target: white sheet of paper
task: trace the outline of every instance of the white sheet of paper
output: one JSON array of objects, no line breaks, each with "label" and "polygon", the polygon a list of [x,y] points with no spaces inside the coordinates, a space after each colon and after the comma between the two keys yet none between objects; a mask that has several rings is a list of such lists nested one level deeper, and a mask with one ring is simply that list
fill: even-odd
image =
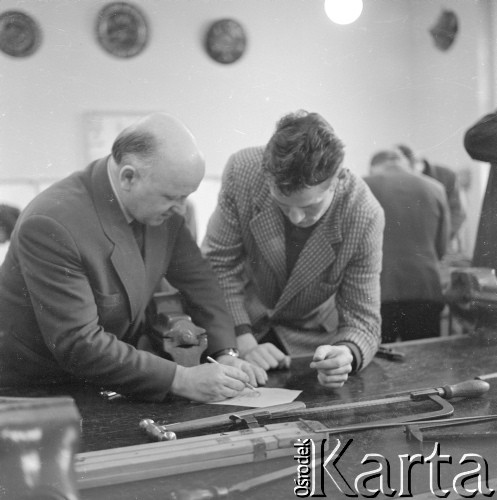
[{"label": "white sheet of paper", "polygon": [[278,388],[273,388],[257,387],[255,391],[247,388],[238,396],[217,402],[210,403],[208,404],[229,405],[253,407],[259,408],[281,404],[289,403],[293,401],[299,396],[302,391],[300,390],[293,390]]}]

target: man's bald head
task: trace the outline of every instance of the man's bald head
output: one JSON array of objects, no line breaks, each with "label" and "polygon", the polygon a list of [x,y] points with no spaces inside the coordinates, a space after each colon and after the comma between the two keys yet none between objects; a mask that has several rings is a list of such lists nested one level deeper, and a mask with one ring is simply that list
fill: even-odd
[{"label": "man's bald head", "polygon": [[114,143],[112,149],[112,156],[119,167],[127,163],[139,164],[141,168],[157,168],[161,170],[166,170],[173,175],[182,175],[188,173],[190,177],[204,177],[204,160],[193,135],[186,125],[176,118],[165,113],[156,113],[149,115],[123,130]]},{"label": "man's bald head", "polygon": [[121,190],[121,198],[128,211],[138,220],[153,225],[157,224],[173,211],[180,211],[187,197],[198,188],[205,171],[204,159],[190,130],[179,120],[165,113],[154,113],[126,128],[116,139],[112,148],[112,170]]}]

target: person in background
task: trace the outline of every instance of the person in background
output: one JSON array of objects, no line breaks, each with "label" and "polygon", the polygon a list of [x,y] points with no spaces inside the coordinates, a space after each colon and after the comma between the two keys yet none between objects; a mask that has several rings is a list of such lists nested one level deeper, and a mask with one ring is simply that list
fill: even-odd
[{"label": "person in background", "polygon": [[[266,382],[267,375],[262,369],[238,358],[233,324],[215,275],[194,241],[182,215],[187,196],[196,190],[204,175],[204,159],[191,132],[182,122],[164,113],[155,113],[125,129],[114,142],[111,155],[91,163],[84,171],[76,172],[42,192],[24,209],[12,234],[11,247],[0,272],[0,385],[65,382],[78,379],[136,398],[160,402],[170,393],[196,401],[222,400],[240,393],[248,382],[254,385]],[[144,325],[145,310],[162,276],[180,291],[193,322],[208,331],[208,354],[218,360],[219,364],[206,363],[191,367],[184,367],[153,353],[136,348]]]},{"label": "person in background", "polygon": [[446,194],[450,211],[450,240],[454,240],[457,236],[460,229],[466,217],[466,212],[462,201],[458,177],[454,171],[447,167],[438,165],[433,165],[423,158],[418,157],[411,148],[404,144],[398,144],[397,147],[400,151],[407,159],[412,170],[418,173],[421,173],[439,181],[444,187]]},{"label": "person in background", "polygon": [[320,114],[300,111],[283,116],[266,146],[247,148],[232,155],[225,168],[217,206],[209,221],[202,249],[216,272],[236,326],[237,344],[242,357],[266,369],[288,366],[291,355],[312,354],[319,382],[326,387],[341,387],[350,373],[366,367],[377,351],[380,339],[380,292],[381,250],[384,221],[382,210],[362,180],[343,167],[344,145],[328,122]]},{"label": "person in background", "polygon": [[16,222],[20,214],[20,210],[16,207],[6,204],[0,204],[0,265],[5,258],[9,245],[10,238]]},{"label": "person in background", "polygon": [[383,242],[383,264],[381,276],[381,296],[382,342],[390,342],[439,336],[441,313],[444,307],[439,266],[448,245],[450,216],[445,192],[441,184],[428,177],[414,174],[410,168],[406,160],[397,149],[380,151],[373,155],[370,161],[370,175],[364,179],[385,212],[385,228]]},{"label": "person in background", "polygon": [[490,163],[489,175],[482,205],[477,235],[473,254],[472,265],[476,267],[484,267],[497,270],[497,143],[497,111],[485,115],[478,120],[465,132],[464,141],[464,147],[471,158],[475,160]]}]

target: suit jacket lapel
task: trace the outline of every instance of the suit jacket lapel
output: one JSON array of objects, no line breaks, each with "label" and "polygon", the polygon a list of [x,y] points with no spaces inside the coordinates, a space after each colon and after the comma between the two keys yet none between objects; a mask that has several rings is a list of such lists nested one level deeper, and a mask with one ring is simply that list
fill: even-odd
[{"label": "suit jacket lapel", "polygon": [[338,214],[337,205],[335,199],[328,211],[313,232],[303,248],[288,280],[282,294],[275,307],[275,312],[282,308],[297,294],[316,279],[322,272],[332,264],[336,257],[335,251],[333,246],[342,239]]},{"label": "suit jacket lapel", "polygon": [[273,271],[275,280],[280,290],[283,289],[286,279],[286,256],[283,215],[277,206],[274,205],[269,197],[268,196],[260,207],[260,211],[250,222],[250,229],[255,240],[257,247]]},{"label": "suit jacket lapel", "polygon": [[132,319],[136,317],[142,305],[146,292],[145,265],[138,247],[135,242],[132,230],[127,222],[111,187],[107,172],[107,158],[97,161],[92,171],[91,181],[95,204],[103,230],[107,236],[115,245],[111,256],[111,260],[128,296]]}]

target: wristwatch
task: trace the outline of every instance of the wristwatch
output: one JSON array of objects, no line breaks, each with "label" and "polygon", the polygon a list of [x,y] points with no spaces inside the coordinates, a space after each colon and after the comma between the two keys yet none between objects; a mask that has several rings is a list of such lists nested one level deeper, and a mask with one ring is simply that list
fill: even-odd
[{"label": "wristwatch", "polygon": [[234,348],[227,348],[217,352],[212,355],[214,359],[216,359],[221,356],[228,355],[237,358],[239,358],[240,355],[238,349]]}]

